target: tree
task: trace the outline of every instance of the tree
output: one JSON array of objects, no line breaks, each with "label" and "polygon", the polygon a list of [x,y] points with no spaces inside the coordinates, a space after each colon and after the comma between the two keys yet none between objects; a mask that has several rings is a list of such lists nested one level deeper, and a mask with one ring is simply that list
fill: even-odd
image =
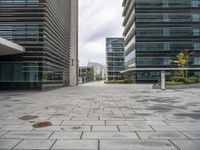
[{"label": "tree", "polygon": [[175,60],[174,61],[175,65],[176,63],[178,67],[182,69],[178,72],[177,73],[178,76],[179,74],[182,75],[182,76],[187,78],[188,74],[188,70],[187,69],[189,66],[189,62],[190,56],[194,54],[194,52],[192,52],[189,50],[183,50],[182,52],[178,53]]}]

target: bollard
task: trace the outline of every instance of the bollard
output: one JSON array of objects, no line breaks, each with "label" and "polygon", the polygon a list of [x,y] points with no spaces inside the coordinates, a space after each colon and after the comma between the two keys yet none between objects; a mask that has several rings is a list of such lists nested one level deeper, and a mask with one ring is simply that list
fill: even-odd
[{"label": "bollard", "polygon": [[165,90],[166,89],[165,76],[165,71],[161,71],[161,90]]}]

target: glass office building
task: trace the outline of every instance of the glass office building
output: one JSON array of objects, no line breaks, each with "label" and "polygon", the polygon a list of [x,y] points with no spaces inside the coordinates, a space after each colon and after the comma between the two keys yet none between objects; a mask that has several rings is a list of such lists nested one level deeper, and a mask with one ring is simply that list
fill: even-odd
[{"label": "glass office building", "polygon": [[123,38],[107,38],[106,41],[106,58],[107,74],[106,72],[107,81],[112,80],[122,80],[123,78],[120,72],[124,70],[124,48],[123,44],[124,40]]},{"label": "glass office building", "polygon": [[72,7],[72,0],[0,0],[0,37],[1,37],[25,47],[25,53],[23,54],[6,56],[0,56],[0,89],[12,90],[39,90],[59,87],[65,85],[69,85],[70,63],[70,51],[72,51],[71,46],[71,13],[72,9],[78,9]]},{"label": "glass office building", "polygon": [[[189,50],[195,53],[189,58],[189,67],[196,68],[200,66],[200,0],[123,0],[124,13],[123,11],[124,20],[123,24],[124,28],[124,33],[123,33],[125,40],[124,44],[125,48],[125,61],[126,69],[133,68],[170,68],[177,67],[172,63],[177,54],[183,50]],[[160,78],[160,71],[147,71],[143,70],[145,71],[136,72],[136,81],[141,82],[149,82],[154,81]],[[188,73],[191,75],[199,75],[199,73],[195,71]],[[168,78],[173,72],[167,72]]]}]

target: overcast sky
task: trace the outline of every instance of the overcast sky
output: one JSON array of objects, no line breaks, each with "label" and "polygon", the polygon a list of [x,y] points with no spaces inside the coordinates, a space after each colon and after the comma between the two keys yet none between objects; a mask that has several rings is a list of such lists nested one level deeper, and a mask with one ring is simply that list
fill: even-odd
[{"label": "overcast sky", "polygon": [[105,38],[108,37],[121,37],[123,28],[122,27],[122,19],[123,21],[122,14],[123,9],[122,6],[122,0],[79,0],[79,57],[80,65],[87,65],[88,61],[93,62],[98,62],[102,64],[105,64]]}]

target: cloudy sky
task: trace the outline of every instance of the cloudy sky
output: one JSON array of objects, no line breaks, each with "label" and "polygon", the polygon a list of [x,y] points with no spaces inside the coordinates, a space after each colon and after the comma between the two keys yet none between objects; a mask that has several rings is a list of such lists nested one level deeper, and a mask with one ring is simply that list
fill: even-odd
[{"label": "cloudy sky", "polygon": [[122,27],[122,19],[123,21],[122,14],[123,9],[122,6],[122,0],[79,0],[79,57],[80,65],[87,65],[88,61],[93,62],[98,62],[102,64],[105,64],[105,38],[108,37],[121,37],[123,28]]}]

